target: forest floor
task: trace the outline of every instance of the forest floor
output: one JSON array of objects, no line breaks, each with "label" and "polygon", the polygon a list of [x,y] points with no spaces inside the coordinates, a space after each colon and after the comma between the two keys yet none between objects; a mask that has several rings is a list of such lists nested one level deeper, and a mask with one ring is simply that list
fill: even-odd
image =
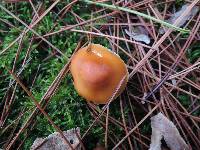
[{"label": "forest floor", "polygon": [[[88,150],[100,145],[109,149],[113,148],[142,150],[149,149],[151,141],[151,117],[161,112],[165,116],[174,123],[183,139],[190,148],[199,150],[200,144],[200,56],[200,14],[199,10],[200,4],[199,0],[141,0],[130,1],[126,0],[100,0],[91,2],[87,0],[48,0],[44,1],[24,0],[1,0],[0,5],[0,148],[7,149],[29,149],[37,137],[46,137],[54,132],[60,132],[79,127],[81,133],[82,147]],[[71,57],[79,48],[91,42],[103,45],[119,55],[127,65],[129,76],[127,87],[121,95],[110,103],[105,105],[96,105],[85,101],[75,90],[69,68]],[[169,147],[163,139],[162,147]]]}]

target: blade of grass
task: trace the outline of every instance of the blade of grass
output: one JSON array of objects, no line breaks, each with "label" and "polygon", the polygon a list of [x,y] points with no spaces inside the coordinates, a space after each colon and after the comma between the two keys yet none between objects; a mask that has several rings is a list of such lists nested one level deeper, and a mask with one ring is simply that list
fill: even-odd
[{"label": "blade of grass", "polygon": [[191,31],[186,29],[180,28],[178,27],[166,22],[161,20],[145,14],[134,10],[131,10],[127,8],[117,6],[113,5],[111,5],[103,3],[93,2],[89,0],[83,0],[83,2],[85,2],[89,4],[94,4],[100,6],[109,8],[115,10],[119,10],[127,12],[138,15],[139,16],[143,17],[150,20],[154,21],[161,24],[165,26],[181,32],[183,33],[187,33]]}]

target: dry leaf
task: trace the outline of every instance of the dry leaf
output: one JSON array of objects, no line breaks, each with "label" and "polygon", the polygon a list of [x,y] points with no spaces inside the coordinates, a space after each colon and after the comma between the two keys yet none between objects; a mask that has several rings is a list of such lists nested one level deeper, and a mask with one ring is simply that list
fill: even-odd
[{"label": "dry leaf", "polygon": [[172,79],[171,82],[172,80],[172,85],[176,86],[177,84],[177,83],[176,79]]},{"label": "dry leaf", "polygon": [[151,118],[151,123],[152,131],[151,142],[150,149],[148,150],[161,150],[161,141],[162,137],[163,137],[168,147],[172,150],[187,150],[189,149],[187,145],[181,136],[175,125],[167,118],[161,113],[160,113],[155,116]]},{"label": "dry leaf", "polygon": [[152,128],[151,142],[150,149],[148,150],[161,150],[161,142],[162,136],[161,132],[157,130],[153,127]]},{"label": "dry leaf", "polygon": [[[196,15],[199,10],[199,7],[198,6],[194,6],[192,10],[183,18],[182,19],[178,25],[176,26],[179,27],[183,26],[186,22],[187,21],[191,19],[192,17]],[[171,24],[173,24],[178,18],[179,17],[180,17],[182,13],[186,10],[189,5],[190,4],[187,4],[183,5],[181,9],[175,13],[167,20],[165,21]],[[159,31],[160,34],[164,34],[165,32],[163,28],[160,28]]]},{"label": "dry leaf", "polygon": [[138,29],[135,31],[129,32],[126,28],[125,30],[126,34],[132,38],[133,39],[137,41],[147,43],[145,44],[150,44],[150,39],[148,35],[139,31],[139,29]]},{"label": "dry leaf", "polygon": [[[30,150],[37,150],[64,150],[69,149],[71,148],[67,145],[65,143],[63,139],[59,133],[57,132],[54,133],[49,135],[48,137],[44,138],[38,138],[34,141],[33,145],[32,145]],[[79,140],[75,132],[77,132],[78,135],[80,135],[80,129],[78,128],[74,129],[71,129],[63,132],[64,135],[67,139],[72,145],[74,147],[79,144]],[[79,150],[81,149],[79,145],[75,150]]]}]

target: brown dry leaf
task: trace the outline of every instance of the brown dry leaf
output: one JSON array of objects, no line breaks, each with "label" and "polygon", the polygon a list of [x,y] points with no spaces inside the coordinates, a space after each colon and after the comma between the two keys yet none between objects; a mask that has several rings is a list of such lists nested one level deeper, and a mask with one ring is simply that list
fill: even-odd
[{"label": "brown dry leaf", "polygon": [[134,29],[136,31],[132,31],[130,32],[126,29],[125,28],[125,33],[130,37],[136,41],[140,42],[144,42],[146,44],[150,44],[150,38],[147,33],[143,32],[140,31],[146,30],[142,27],[139,27]]},{"label": "brown dry leaf", "polygon": [[[185,16],[177,26],[180,27],[181,27],[189,20],[197,14],[199,10],[199,7],[198,6],[194,6],[192,10]],[[187,4],[183,5],[181,9],[175,13],[167,20],[165,21],[171,24],[175,24],[174,23],[181,15],[187,8],[187,6],[188,8],[190,4]],[[160,28],[159,31],[160,34],[164,34],[165,32],[163,28]]]},{"label": "brown dry leaf", "polygon": [[152,117],[151,120],[152,133],[151,138],[151,142],[150,149],[148,150],[161,150],[161,141],[162,137],[163,137],[166,143],[171,150],[188,150],[189,148],[188,146],[183,139],[180,134],[178,130],[174,124],[166,117],[161,113],[158,113],[158,114]]},{"label": "brown dry leaf", "polygon": [[[66,145],[63,139],[59,133],[57,132],[54,133],[49,135],[48,137],[44,138],[37,138],[34,142],[30,149],[31,150],[62,150],[70,149],[68,145]],[[63,131],[64,136],[67,138],[74,148],[75,147],[77,148],[74,150],[79,150],[81,149],[79,145],[78,147],[75,146],[79,144],[79,140],[75,132],[80,136],[80,129],[78,128],[74,129],[72,129],[65,131]]]}]

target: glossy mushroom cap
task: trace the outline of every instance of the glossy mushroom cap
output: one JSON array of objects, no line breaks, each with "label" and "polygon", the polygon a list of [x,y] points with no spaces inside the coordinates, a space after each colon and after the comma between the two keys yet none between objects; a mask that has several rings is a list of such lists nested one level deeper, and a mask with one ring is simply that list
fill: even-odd
[{"label": "glossy mushroom cap", "polygon": [[115,98],[121,94],[121,93],[125,88],[128,78],[128,72],[125,64],[121,58],[117,55],[106,48],[98,44],[92,44],[80,49],[73,57],[71,63],[70,69],[73,77],[75,89],[76,89],[78,93],[88,101],[92,101],[93,103],[100,104],[106,104],[110,98],[116,90],[119,85],[120,81],[125,78],[125,79],[121,85],[120,89],[116,95]]}]

